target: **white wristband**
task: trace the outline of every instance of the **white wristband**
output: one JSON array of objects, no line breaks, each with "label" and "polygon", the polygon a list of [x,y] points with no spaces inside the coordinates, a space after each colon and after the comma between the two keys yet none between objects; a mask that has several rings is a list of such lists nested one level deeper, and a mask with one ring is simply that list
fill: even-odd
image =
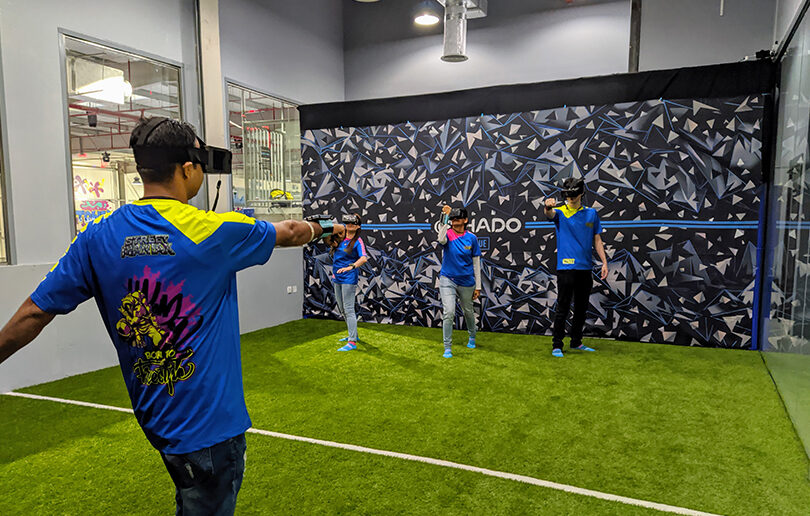
[{"label": "white wristband", "polygon": [[311,238],[309,242],[311,242],[315,240],[316,239],[314,227],[312,223],[311,222],[307,222],[308,226],[309,225],[311,232]]}]

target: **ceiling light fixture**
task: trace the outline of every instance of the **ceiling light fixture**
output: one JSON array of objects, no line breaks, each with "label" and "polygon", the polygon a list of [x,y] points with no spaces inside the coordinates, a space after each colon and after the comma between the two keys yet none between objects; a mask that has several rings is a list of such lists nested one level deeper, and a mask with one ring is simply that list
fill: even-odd
[{"label": "ceiling light fixture", "polygon": [[440,20],[439,12],[434,2],[430,0],[424,0],[418,4],[416,9],[414,12],[414,24],[422,26],[430,26],[438,24]]},{"label": "ceiling light fixture", "polygon": [[76,90],[76,93],[96,100],[118,104],[124,104],[132,94],[133,90],[131,84],[120,75],[96,81],[86,85]]}]

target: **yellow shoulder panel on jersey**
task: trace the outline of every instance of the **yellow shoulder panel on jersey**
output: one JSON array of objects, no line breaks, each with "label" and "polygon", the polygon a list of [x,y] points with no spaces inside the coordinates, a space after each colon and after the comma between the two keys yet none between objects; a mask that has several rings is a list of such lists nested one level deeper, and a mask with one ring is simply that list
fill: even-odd
[{"label": "yellow shoulder panel on jersey", "polygon": [[139,205],[150,205],[164,218],[183,234],[196,244],[203,242],[215,232],[224,222],[234,222],[254,225],[255,220],[242,214],[233,212],[219,213],[201,210],[193,206],[171,199],[147,199],[136,201],[132,204]]},{"label": "yellow shoulder panel on jersey", "polygon": [[561,207],[555,207],[554,209],[561,212],[566,218],[569,218],[578,212],[584,209],[584,206],[581,206],[577,209],[572,209],[566,204]]}]

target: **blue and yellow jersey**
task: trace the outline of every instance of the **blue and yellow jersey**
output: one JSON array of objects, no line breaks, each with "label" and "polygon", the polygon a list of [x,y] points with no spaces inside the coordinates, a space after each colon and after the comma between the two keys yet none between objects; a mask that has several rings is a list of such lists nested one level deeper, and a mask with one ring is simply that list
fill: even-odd
[{"label": "blue and yellow jersey", "polygon": [[481,256],[481,252],[477,238],[473,233],[466,231],[460,235],[451,228],[447,230],[447,243],[443,245],[443,255],[440,275],[447,277],[460,286],[468,287],[475,286],[475,280],[472,257]]},{"label": "blue and yellow jersey", "polygon": [[359,236],[351,250],[347,250],[349,244],[351,240],[347,238],[343,240],[333,255],[333,269],[334,283],[343,284],[351,284],[355,285],[358,283],[359,275],[358,269],[354,269],[350,271],[342,273],[336,272],[340,269],[350,266],[362,256],[367,256],[366,250],[362,238]]},{"label": "blue and yellow jersey", "polygon": [[172,199],[145,199],[125,206],[90,223],[31,295],[33,302],[47,313],[66,314],[91,297],[95,298],[104,323],[116,349],[134,412],[149,441],[159,450],[173,455],[202,449],[243,433],[251,424],[245,405],[242,382],[236,284],[236,271],[268,261],[277,238],[273,225],[235,213],[210,213]]},{"label": "blue and yellow jersey", "polygon": [[554,208],[556,212],[553,222],[556,228],[557,240],[557,270],[591,270],[593,266],[593,246],[594,236],[603,232],[599,217],[595,209],[581,206],[577,209],[571,209],[566,205]]}]

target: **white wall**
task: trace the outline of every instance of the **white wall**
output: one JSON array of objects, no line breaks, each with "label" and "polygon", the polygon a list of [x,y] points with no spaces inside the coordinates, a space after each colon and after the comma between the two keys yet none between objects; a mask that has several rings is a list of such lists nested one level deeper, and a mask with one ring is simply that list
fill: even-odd
[{"label": "white wall", "polygon": [[[343,31],[341,5],[337,0],[220,0],[220,37],[222,74],[226,79],[299,103],[344,101]],[[243,333],[301,318],[303,299],[303,253],[301,248],[275,250],[268,264],[238,273],[240,328]],[[296,294],[287,294],[285,288],[290,285],[296,286]]]},{"label": "white wall", "polygon": [[[56,317],[33,342],[0,365],[0,392],[102,368],[117,364],[116,352],[104,328],[95,303],[89,300],[70,314]],[[0,282],[2,294],[0,298],[0,326],[6,322],[49,270],[53,264],[0,267]]]},{"label": "white wall", "polygon": [[227,78],[301,104],[344,100],[344,70],[342,9],[340,0],[220,0],[220,38],[223,75]]},{"label": "white wall", "polygon": [[[193,3],[189,0],[144,0],[139,2],[91,0],[48,0],[26,1],[0,0],[0,49],[2,57],[5,152],[7,165],[10,224],[17,265],[0,266],[0,324],[4,324],[66,249],[72,237],[71,183],[68,170],[59,29],[65,30],[176,62],[186,63],[193,82],[195,65],[194,46]],[[116,364],[115,354],[94,303],[86,303],[71,315],[57,317],[36,341],[0,365],[0,391],[80,373]],[[192,122],[198,119],[193,102],[185,108]]]},{"label": "white wall", "polygon": [[772,40],[775,43],[781,42],[784,37],[786,37],[786,33],[793,19],[796,15],[798,10],[804,2],[804,0],[776,0],[776,10],[774,22],[774,28]]},{"label": "white wall", "polygon": [[642,7],[639,70],[648,70],[687,67],[739,61],[759,50],[772,48],[776,0],[747,0],[741,1],[725,0],[724,5],[724,15],[720,16],[720,0],[643,0]]},{"label": "white wall", "polygon": [[0,4],[0,49],[2,53],[6,117],[3,123],[7,137],[8,173],[12,187],[8,192],[15,231],[14,243],[18,264],[54,263],[71,240],[72,211],[66,149],[66,130],[65,126],[58,28],[65,29],[179,62],[187,57],[193,67],[193,56],[184,56],[183,37],[193,38],[193,34],[183,33],[185,0],[146,0],[141,2],[90,0],[63,1],[59,0],[18,1],[2,0]]},{"label": "white wall", "polygon": [[[270,260],[266,265],[254,267],[241,271],[237,275],[240,330],[245,333],[302,318],[303,296],[303,248],[279,248],[275,249]],[[287,294],[287,286],[296,286],[296,293]]]},{"label": "white wall", "polygon": [[[446,63],[440,61],[442,41],[441,26],[425,30],[416,29],[411,22],[408,5],[388,2],[365,4],[344,0],[346,100],[353,100],[436,92],[513,83],[534,82],[626,72],[628,68],[630,19],[630,1],[603,2],[583,1],[559,8],[562,2],[504,0],[490,1],[488,17],[469,21],[467,39],[468,62]],[[720,0],[642,0],[640,70],[674,68],[739,61],[758,50],[771,48],[775,33],[785,28],[801,0],[725,0],[724,14],[720,17]]]},{"label": "white wall", "polygon": [[[137,2],[118,0],[46,0],[28,1],[0,0],[0,28],[5,116],[2,122],[6,134],[11,222],[18,265],[0,266],[0,324],[4,324],[64,251],[71,238],[72,213],[67,158],[58,30],[63,29],[164,59],[185,64],[185,114],[198,127],[196,67],[193,0],[144,0]],[[301,1],[305,8],[319,8],[324,17],[309,17],[307,9],[284,7],[299,2],[262,2],[220,0],[220,4],[243,10],[237,20],[225,15],[222,39],[224,73],[237,80],[303,102],[343,100],[342,26],[329,16],[340,16],[340,6],[330,10],[326,2]],[[0,392],[117,364],[115,353],[93,302],[87,302],[69,316],[60,316],[31,344],[0,365]],[[302,249],[277,249],[267,265],[238,273],[241,331],[246,332],[301,317],[303,280]],[[286,295],[286,285],[297,285],[298,294]],[[266,38],[259,45],[255,36]]]},{"label": "white wall", "polygon": [[[391,40],[382,35],[379,40],[351,41],[345,52],[346,99],[350,100],[437,92],[505,84],[535,82],[625,72],[628,66],[630,11],[630,1],[613,2],[540,11],[498,14],[496,2],[490,2],[490,16],[481,20],[471,20],[468,25],[467,44],[468,61],[461,63],[446,63],[440,60],[442,49],[442,33],[420,36],[415,33],[404,39]],[[358,16],[350,22],[346,20],[348,34],[374,23],[386,23],[381,15],[377,20],[366,20],[357,7]]]}]

